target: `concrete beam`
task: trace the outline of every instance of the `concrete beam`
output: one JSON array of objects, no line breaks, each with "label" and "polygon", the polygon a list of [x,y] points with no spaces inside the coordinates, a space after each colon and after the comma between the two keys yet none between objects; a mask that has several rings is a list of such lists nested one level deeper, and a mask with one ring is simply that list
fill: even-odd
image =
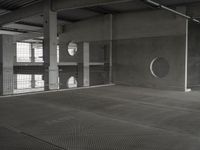
[{"label": "concrete beam", "polygon": [[3,9],[0,8],[0,15],[3,15],[10,12],[9,10]]},{"label": "concrete beam", "polygon": [[0,26],[13,22],[19,21],[27,17],[33,16],[37,14],[43,13],[43,2],[39,2],[41,3],[38,3],[22,8],[6,14],[5,15],[1,15],[0,20]]},{"label": "concrete beam", "polygon": [[10,24],[4,25],[3,27],[15,29],[19,29],[31,31],[41,30],[42,28],[42,27],[30,25],[16,23],[12,23]]},{"label": "concrete beam", "polygon": [[43,35],[42,30],[41,32],[27,33],[14,36],[14,42],[22,41],[30,39],[39,38],[37,37],[42,37]]},{"label": "concrete beam", "polygon": [[71,0],[55,0],[57,1],[52,1],[52,10],[56,11],[60,11],[70,9],[74,9],[83,8],[97,6],[101,6],[109,4],[112,4],[121,3],[133,1],[134,0],[83,0],[85,1],[81,0],[75,0],[77,1]]},{"label": "concrete beam", "polygon": [[23,34],[21,32],[13,31],[5,30],[1,30],[0,28],[0,35],[18,35]]},{"label": "concrete beam", "polygon": [[[132,1],[134,0],[84,0],[86,1],[80,0],[75,0],[77,1],[71,0],[55,0],[57,1],[52,1],[52,10],[55,11],[59,11],[73,9],[90,7],[95,6],[101,6],[109,4],[122,3]],[[0,26],[13,22],[19,21],[25,18],[39,14],[43,14],[44,4],[45,3],[41,2],[19,9],[1,16],[0,21]]]}]

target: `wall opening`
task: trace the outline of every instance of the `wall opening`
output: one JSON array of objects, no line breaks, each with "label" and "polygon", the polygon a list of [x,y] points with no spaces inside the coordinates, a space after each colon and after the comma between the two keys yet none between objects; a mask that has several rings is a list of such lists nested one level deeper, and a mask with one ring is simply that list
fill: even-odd
[{"label": "wall opening", "polygon": [[157,78],[163,78],[167,76],[169,72],[170,67],[168,62],[165,58],[161,57],[157,57],[153,59],[150,65],[150,70],[152,75]]},{"label": "wall opening", "polygon": [[76,88],[78,85],[76,78],[73,76],[72,76],[68,79],[67,83],[67,87],[70,88]]},{"label": "wall opening", "polygon": [[77,44],[73,42],[70,42],[68,45],[68,54],[71,56],[75,56],[77,52],[78,48],[77,49]]}]

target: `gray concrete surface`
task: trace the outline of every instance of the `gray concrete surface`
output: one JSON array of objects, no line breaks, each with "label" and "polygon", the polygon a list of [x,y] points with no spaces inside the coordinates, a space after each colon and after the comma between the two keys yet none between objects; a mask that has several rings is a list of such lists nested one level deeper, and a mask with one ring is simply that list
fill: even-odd
[{"label": "gray concrete surface", "polygon": [[[185,57],[184,52],[185,46],[184,44],[185,40],[185,36],[164,36],[166,37],[144,38],[128,40],[123,40],[115,41],[113,45],[113,61],[114,69],[113,74],[114,82],[118,84],[132,85],[144,87],[160,88],[165,89],[170,89],[183,90],[184,92],[185,78],[184,72],[185,70],[185,62],[184,64]],[[150,67],[151,62],[157,57],[162,57],[166,59],[169,64],[169,73],[165,77],[161,78],[155,78],[151,72]]]},{"label": "gray concrete surface", "polygon": [[0,35],[0,95],[3,94],[13,94],[14,84],[13,79],[13,75],[14,53],[14,48],[15,44],[13,42],[13,37],[9,35]]},{"label": "gray concrete surface", "polygon": [[[61,45],[66,45],[65,43],[69,41],[85,41],[98,44],[100,42],[105,42],[109,43],[111,36],[113,40],[113,49],[112,47],[113,55],[113,82],[117,84],[122,84],[136,86],[156,88],[179,90],[185,91],[187,84],[187,59],[186,32],[187,27],[186,20],[165,11],[160,10],[158,11],[149,11],[124,13],[113,15],[112,26],[113,28],[111,32],[109,25],[111,24],[109,16],[97,17],[76,23],[72,26],[66,26],[66,31],[60,35],[60,41]],[[169,73],[166,77],[158,79],[153,77],[150,70],[150,64],[155,57],[164,57],[168,62],[170,67],[169,69]]]},{"label": "gray concrete surface", "polygon": [[44,87],[48,90],[53,90],[58,89],[58,71],[59,73],[57,62],[57,43],[58,45],[57,36],[58,32],[57,31],[57,13],[52,11],[51,8],[51,1],[45,1],[44,10],[44,20],[43,24],[44,28],[43,34],[44,38],[43,46],[44,64],[45,69],[44,74],[44,79],[47,84],[48,85]]},{"label": "gray concrete surface", "polygon": [[[200,146],[200,124],[199,110],[200,108],[199,91],[189,93],[148,89],[122,86],[112,86],[106,87],[68,91],[56,92],[15,97],[4,98],[0,98],[0,126],[19,133],[23,133],[47,143],[67,149],[74,150],[150,150],[199,150]],[[15,140],[11,137],[6,140]],[[1,139],[0,146],[4,144]]]},{"label": "gray concrete surface", "polygon": [[[109,43],[106,41],[101,41],[95,42],[97,41],[89,42],[89,44],[90,50],[88,56],[89,54],[89,70],[85,66],[85,69],[84,68],[83,64],[83,46],[82,42],[77,42],[78,51],[77,52],[74,56],[70,56],[67,50],[68,50],[68,46],[69,42],[63,38],[61,38],[60,41],[62,43],[60,46],[60,62],[74,62],[78,64],[78,66],[71,66],[69,67],[65,66],[65,70],[68,72],[71,72],[71,69],[75,70],[77,71],[75,71],[79,86],[83,86],[83,73],[84,71],[85,70],[86,73],[89,71],[89,76],[87,75],[88,76],[90,81],[90,85],[97,85],[107,83],[109,82],[109,75],[108,77],[109,71]],[[62,76],[62,79],[60,80],[64,80],[68,78],[66,77]]]},{"label": "gray concrete surface", "polygon": [[191,88],[195,87],[199,87],[200,85],[200,69],[199,71],[200,65],[200,50],[199,52],[200,46],[200,42],[199,44],[200,36],[200,32],[199,25],[190,22],[189,25],[189,38],[188,42],[189,46],[188,51],[188,87],[192,87]]}]

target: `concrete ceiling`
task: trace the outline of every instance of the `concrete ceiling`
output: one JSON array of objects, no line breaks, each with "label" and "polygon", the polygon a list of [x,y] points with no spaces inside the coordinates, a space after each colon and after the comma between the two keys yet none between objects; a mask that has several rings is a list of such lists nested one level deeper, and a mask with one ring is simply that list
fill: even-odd
[{"label": "concrete ceiling", "polygon": [[0,8],[2,9],[9,10],[13,10],[20,9],[20,8],[28,6],[41,1],[43,0],[0,0]]},{"label": "concrete ceiling", "polygon": [[[110,3],[103,5],[99,6],[92,6],[83,8],[64,10],[58,12],[59,25],[60,24],[61,25],[75,22],[90,18],[96,16],[104,14],[110,14],[121,13],[129,11],[137,11],[149,9],[156,9],[146,4],[140,0],[133,0],[128,1],[124,0],[124,2],[114,4],[110,4]],[[34,31],[35,31],[42,28],[43,24],[43,18],[42,14],[37,15],[22,19],[21,20],[14,23],[7,25],[2,26],[8,28],[15,31],[20,33],[20,31],[24,32],[24,30],[28,32],[33,30]],[[0,16],[7,13],[29,6],[42,1],[43,0],[0,0]],[[200,2],[200,0],[153,0],[161,4],[172,7],[170,6],[188,5]],[[53,2],[58,1],[56,0],[52,0]]]},{"label": "concrete ceiling", "polygon": [[[78,9],[68,10],[66,10],[58,12],[58,18],[67,22],[74,22],[79,21],[93,17],[98,15],[114,13],[121,13],[129,11],[138,11],[148,9],[154,9],[140,0],[133,0],[133,1],[122,3],[112,4],[100,6],[96,6]],[[187,5],[192,4],[198,2],[200,2],[200,0],[155,0],[155,1],[168,6]],[[30,17],[23,20],[21,21],[33,23],[42,24],[42,17],[38,15],[39,16]]]}]

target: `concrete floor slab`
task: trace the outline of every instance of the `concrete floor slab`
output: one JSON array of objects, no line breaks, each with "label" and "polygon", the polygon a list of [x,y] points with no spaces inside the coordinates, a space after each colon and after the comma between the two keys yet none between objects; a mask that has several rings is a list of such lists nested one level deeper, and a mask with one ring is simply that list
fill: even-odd
[{"label": "concrete floor slab", "polygon": [[[63,148],[61,149],[78,150],[156,150],[200,150],[200,118],[199,114],[200,110],[200,92],[194,92],[186,93],[182,92],[166,91],[132,87],[120,86],[103,87],[70,91],[66,91],[38,94],[23,96],[0,98],[0,126],[7,128],[11,128],[51,144]],[[14,140],[11,136],[10,141]]]}]

